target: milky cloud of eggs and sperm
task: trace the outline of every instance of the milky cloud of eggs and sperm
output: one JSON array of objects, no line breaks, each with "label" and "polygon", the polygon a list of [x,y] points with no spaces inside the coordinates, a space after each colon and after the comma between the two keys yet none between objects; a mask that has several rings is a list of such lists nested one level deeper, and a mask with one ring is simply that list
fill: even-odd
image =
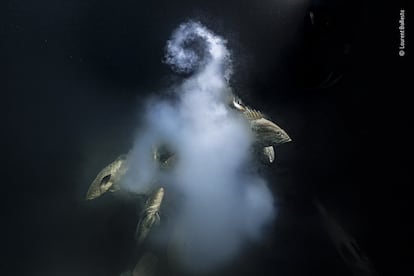
[{"label": "milky cloud of eggs and sperm", "polygon": [[[170,201],[179,206],[175,212],[168,212],[170,221],[173,226],[171,235],[167,245],[173,252],[177,259],[184,266],[193,271],[214,269],[234,259],[243,250],[246,240],[260,240],[264,227],[275,217],[275,212],[272,195],[267,186],[265,180],[252,169],[252,148],[254,137],[248,121],[234,110],[228,107],[228,100],[231,95],[229,82],[232,72],[231,56],[224,39],[216,35],[198,22],[190,21],[180,25],[173,33],[166,47],[165,62],[177,73],[184,73],[186,77],[179,85],[166,89],[168,95],[173,97],[155,97],[150,99],[143,113],[144,123],[139,129],[133,147],[128,156],[128,170],[121,185],[127,190],[138,193],[148,193],[161,185],[165,188],[165,197],[170,196]],[[155,146],[167,143],[177,157],[173,167],[168,170],[161,170],[153,160],[152,151]],[[169,208],[166,202],[163,210]]]}]

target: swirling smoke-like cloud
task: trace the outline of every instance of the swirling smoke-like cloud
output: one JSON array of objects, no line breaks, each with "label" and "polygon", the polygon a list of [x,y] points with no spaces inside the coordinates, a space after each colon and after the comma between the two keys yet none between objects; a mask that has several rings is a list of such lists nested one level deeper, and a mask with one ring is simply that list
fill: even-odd
[{"label": "swirling smoke-like cloud", "polygon": [[[185,73],[189,76],[179,85],[168,90],[173,92],[174,98],[163,99],[155,98],[149,100],[144,115],[145,122],[136,138],[134,146],[129,155],[129,169],[125,176],[122,184],[124,188],[137,193],[147,193],[161,184],[166,189],[166,198],[173,193],[175,202],[179,207],[169,218],[174,226],[169,244],[179,262],[189,269],[196,271],[213,269],[233,259],[243,248],[244,243],[250,239],[260,239],[264,226],[274,218],[275,212],[272,195],[263,179],[252,169],[251,156],[254,138],[248,122],[235,111],[229,108],[227,103],[232,91],[228,82],[232,72],[230,53],[226,47],[226,41],[214,34],[200,23],[189,21],[179,26],[173,33],[166,46],[165,63],[169,64],[176,73]],[[152,147],[166,143],[176,153],[177,161],[172,169],[162,172],[152,158]],[[163,205],[164,210],[169,205]]]}]

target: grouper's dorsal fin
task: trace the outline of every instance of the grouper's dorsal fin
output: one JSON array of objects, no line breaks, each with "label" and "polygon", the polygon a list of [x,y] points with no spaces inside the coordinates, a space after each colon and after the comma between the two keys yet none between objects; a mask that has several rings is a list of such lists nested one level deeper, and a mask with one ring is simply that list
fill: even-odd
[{"label": "grouper's dorsal fin", "polygon": [[244,116],[249,120],[255,120],[260,119],[265,117],[261,112],[249,107],[245,105],[239,97],[235,95],[232,95],[231,103],[231,107],[243,113]]},{"label": "grouper's dorsal fin", "polygon": [[231,102],[232,107],[239,111],[243,111],[242,112],[246,110],[246,108],[244,104],[243,103],[240,98],[239,98],[235,95],[233,95],[232,100],[232,104]]},{"label": "grouper's dorsal fin", "polygon": [[259,111],[246,107],[245,111],[243,113],[246,118],[250,120],[256,120],[264,118],[264,115]]},{"label": "grouper's dorsal fin", "polygon": [[155,219],[154,224],[155,226],[159,226],[160,225],[160,221],[161,221],[159,212],[156,212],[155,215]]}]

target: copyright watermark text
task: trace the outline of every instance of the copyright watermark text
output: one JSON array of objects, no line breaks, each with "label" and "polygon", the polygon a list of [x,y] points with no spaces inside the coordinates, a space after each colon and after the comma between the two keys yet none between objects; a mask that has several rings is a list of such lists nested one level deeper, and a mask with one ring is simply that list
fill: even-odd
[{"label": "copyright watermark text", "polygon": [[406,18],[405,10],[403,9],[400,10],[399,29],[399,35],[400,39],[399,48],[399,56],[404,56],[406,53],[405,33],[405,16]]}]

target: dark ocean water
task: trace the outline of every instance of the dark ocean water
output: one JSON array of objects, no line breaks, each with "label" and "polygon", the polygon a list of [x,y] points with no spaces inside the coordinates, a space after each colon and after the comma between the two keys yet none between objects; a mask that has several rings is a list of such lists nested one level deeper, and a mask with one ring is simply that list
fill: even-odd
[{"label": "dark ocean water", "polygon": [[[263,170],[269,176],[271,189],[276,199],[278,214],[273,224],[269,225],[263,242],[249,245],[235,261],[213,275],[351,275],[326,233],[312,200],[317,197],[355,239],[381,275],[400,275],[409,268],[412,230],[409,226],[409,193],[411,137],[407,130],[412,124],[404,82],[408,80],[408,72],[403,68],[408,62],[397,57],[399,4],[379,4],[373,1],[313,1],[309,2],[269,1],[258,3],[251,1],[204,2],[184,1],[143,3],[135,1],[36,1],[15,0],[5,2],[0,18],[2,117],[3,172],[1,209],[3,246],[1,269],[3,275],[116,275],[132,267],[144,250],[137,247],[133,237],[137,220],[138,207],[133,199],[126,200],[111,194],[90,202],[83,199],[90,183],[101,168],[131,147],[140,117],[140,106],[145,98],[178,79],[162,61],[165,42],[176,25],[189,18],[196,18],[227,39],[234,58],[235,70],[233,87],[246,103],[261,110],[283,126],[294,141],[277,149],[275,165]],[[174,275],[160,249],[160,275]],[[313,10],[318,22],[310,24],[308,10]]]}]

